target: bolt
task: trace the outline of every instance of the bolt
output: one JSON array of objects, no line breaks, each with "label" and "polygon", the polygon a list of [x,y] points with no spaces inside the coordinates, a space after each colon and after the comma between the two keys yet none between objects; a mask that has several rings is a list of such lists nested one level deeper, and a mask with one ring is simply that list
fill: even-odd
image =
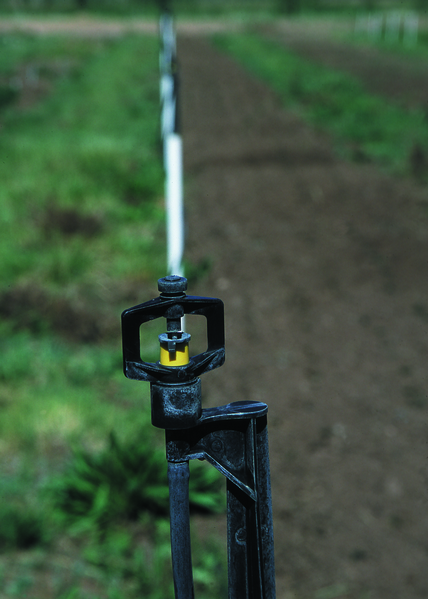
[{"label": "bolt", "polygon": [[182,295],[187,289],[187,279],[183,277],[176,275],[169,275],[165,277],[158,280],[158,290],[164,295],[171,295],[173,296],[178,295]]},{"label": "bolt", "polygon": [[219,439],[214,439],[211,444],[211,449],[217,453],[221,452],[224,449],[222,441]]},{"label": "bolt", "polygon": [[236,541],[239,545],[243,545],[246,543],[247,537],[247,533],[245,528],[241,528],[239,529],[238,529],[235,535],[235,539]]}]

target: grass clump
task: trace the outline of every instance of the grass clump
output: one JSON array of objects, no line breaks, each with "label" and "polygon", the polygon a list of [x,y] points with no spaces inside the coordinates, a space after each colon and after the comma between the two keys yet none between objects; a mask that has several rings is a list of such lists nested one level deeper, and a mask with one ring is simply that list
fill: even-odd
[{"label": "grass clump", "polygon": [[428,124],[423,110],[405,110],[365,91],[364,87],[351,76],[303,59],[276,43],[256,35],[219,36],[215,41],[217,45],[237,59],[250,71],[268,83],[279,95],[286,106],[296,110],[311,123],[331,133],[340,151],[349,157],[358,161],[373,161],[403,175],[409,174],[415,148],[428,146]]},{"label": "grass clump", "polygon": [[[107,448],[97,453],[81,450],[75,452],[68,472],[56,483],[54,493],[57,507],[65,520],[80,529],[93,529],[104,530],[111,522],[119,519],[136,520],[146,513],[164,517],[168,515],[169,498],[165,455],[164,450],[153,445],[152,435],[146,431],[142,431],[135,439],[120,442],[115,434],[111,432]],[[197,463],[193,469],[190,481],[190,509],[208,512],[224,512],[224,497],[219,488],[219,474],[212,468],[208,469]]]}]

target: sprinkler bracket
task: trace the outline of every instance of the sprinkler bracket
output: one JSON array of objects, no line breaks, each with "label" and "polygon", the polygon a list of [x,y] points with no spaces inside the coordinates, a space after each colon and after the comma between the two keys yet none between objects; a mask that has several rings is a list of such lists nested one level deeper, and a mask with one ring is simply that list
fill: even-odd
[{"label": "sprinkler bracket", "polygon": [[[183,277],[170,276],[159,280],[159,288],[161,292],[159,297],[125,310],[122,314],[123,367],[125,376],[131,379],[160,383],[182,384],[223,365],[225,359],[224,306],[222,300],[215,298],[192,296],[187,296],[178,284]],[[155,363],[142,360],[140,352],[140,326],[147,322],[163,317],[172,322],[172,326],[177,326],[177,321],[184,315],[201,315],[205,317],[207,322],[207,351],[192,357],[187,365],[172,368]]]},{"label": "sprinkler bracket", "polygon": [[[275,588],[272,516],[266,404],[253,401],[237,402],[218,407],[202,409],[200,375],[221,366],[225,361],[224,310],[223,302],[218,298],[186,296],[187,282],[185,278],[173,275],[158,280],[159,297],[126,310],[122,314],[123,367],[127,378],[151,382],[152,425],[165,429],[170,501],[171,545],[175,595],[176,599],[194,599],[189,516],[189,461],[195,459],[206,460],[227,478],[228,599],[275,599]],[[166,319],[167,332],[159,336],[161,361],[155,363],[142,360],[140,349],[140,326],[161,317]],[[181,330],[181,318],[185,315],[203,315],[207,320],[207,351],[192,357],[188,356],[189,335]]]}]

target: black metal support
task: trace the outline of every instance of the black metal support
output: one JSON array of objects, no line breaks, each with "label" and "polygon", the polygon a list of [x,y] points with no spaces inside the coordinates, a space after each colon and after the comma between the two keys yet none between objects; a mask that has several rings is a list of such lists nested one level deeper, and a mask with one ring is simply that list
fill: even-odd
[{"label": "black metal support", "polygon": [[190,429],[166,431],[167,458],[169,463],[187,461],[193,459],[205,459],[220,471],[227,479],[228,543],[228,575],[229,599],[275,599],[273,536],[267,430],[267,404],[256,402],[237,402],[225,406],[203,410],[198,424]]},{"label": "black metal support", "polygon": [[170,516],[171,546],[174,584],[175,595],[176,599],[193,599],[194,595],[191,549],[189,505],[189,461],[183,462],[168,462],[168,476],[170,500]]},{"label": "black metal support", "polygon": [[[186,296],[187,281],[183,277],[171,276],[159,280],[160,297],[125,311],[122,316],[124,371],[127,377],[151,382],[152,424],[165,429],[170,496],[171,538],[175,599],[194,599],[189,519],[189,461],[193,459],[205,459],[227,478],[228,599],[275,599],[273,532],[267,424],[267,405],[260,402],[237,402],[214,408],[201,409],[201,389],[199,375],[224,364],[224,331],[223,304],[219,299]],[[180,319],[185,314],[203,314],[207,320],[207,350],[179,366],[164,365],[174,362],[177,348],[187,345],[189,336],[180,330]],[[146,363],[140,356],[139,326],[158,317],[166,317],[168,333],[160,336],[165,363]]]},{"label": "black metal support", "polygon": [[235,484],[231,480],[227,481],[228,521],[228,553],[229,599],[270,599],[275,597],[274,559],[273,548],[273,529],[270,486],[270,475],[268,455],[267,422],[264,416],[252,420],[249,424],[248,441],[254,444],[252,467],[255,473],[255,494],[254,498],[245,493]]}]

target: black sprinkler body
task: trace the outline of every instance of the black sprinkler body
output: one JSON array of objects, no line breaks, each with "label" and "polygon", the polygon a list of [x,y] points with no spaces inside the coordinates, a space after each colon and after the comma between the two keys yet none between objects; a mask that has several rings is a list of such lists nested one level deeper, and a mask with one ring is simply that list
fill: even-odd
[{"label": "black sprinkler body", "polygon": [[[221,299],[186,295],[187,281],[184,277],[173,275],[158,280],[159,297],[126,310],[122,314],[123,361],[125,377],[150,382],[152,424],[165,430],[170,502],[172,565],[176,599],[194,599],[190,536],[189,507],[189,459],[206,459],[227,478],[228,558],[228,599],[275,599],[273,535],[267,426],[267,404],[251,401],[237,402],[219,407],[202,409],[200,375],[221,366],[225,361],[224,307]],[[166,332],[159,335],[160,359],[157,363],[143,361],[140,354],[140,326],[157,318],[166,319]],[[207,351],[195,356],[189,356],[189,335],[182,330],[181,323],[184,315],[203,315],[207,320]]]},{"label": "black sprinkler body", "polygon": [[[129,378],[151,382],[152,418],[153,425],[165,429],[177,429],[188,428],[195,425],[201,416],[201,388],[199,376],[222,365],[225,359],[224,330],[224,309],[222,300],[214,298],[186,296],[187,280],[183,277],[171,275],[159,280],[158,287],[161,295],[157,298],[124,311],[122,315],[122,326],[124,373]],[[162,317],[166,319],[166,333],[160,336],[161,360],[155,363],[145,362],[140,357],[140,326],[147,322]],[[184,315],[204,315],[207,322],[207,350],[203,353],[188,359],[188,344],[190,336],[181,330],[181,320]]]}]

